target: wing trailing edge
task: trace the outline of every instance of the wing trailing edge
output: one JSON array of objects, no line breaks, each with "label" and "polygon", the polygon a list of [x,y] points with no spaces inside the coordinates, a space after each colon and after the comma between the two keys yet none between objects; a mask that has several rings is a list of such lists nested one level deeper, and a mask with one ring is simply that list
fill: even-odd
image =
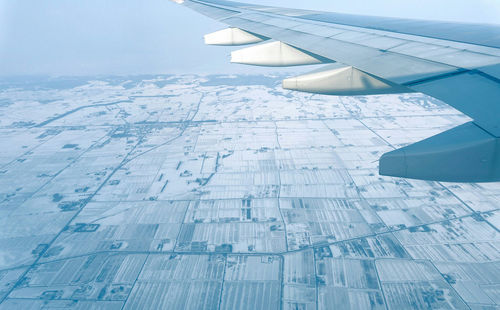
[{"label": "wing trailing edge", "polygon": [[384,154],[380,160],[380,175],[428,180],[454,182],[495,182],[500,181],[500,138],[495,137],[472,122],[470,122],[435,136],[400,149]]}]

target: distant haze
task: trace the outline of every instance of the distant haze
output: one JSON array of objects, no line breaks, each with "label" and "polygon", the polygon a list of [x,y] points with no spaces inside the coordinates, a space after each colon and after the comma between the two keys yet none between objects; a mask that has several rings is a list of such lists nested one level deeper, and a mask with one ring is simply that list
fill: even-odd
[{"label": "distant haze", "polygon": [[[88,0],[84,1],[64,0],[0,0],[0,75],[118,75],[176,73],[230,73],[265,72],[276,69],[265,70],[229,64],[228,58],[231,48],[204,47],[202,40],[203,34],[223,28],[223,25],[167,0]],[[317,0],[300,1],[254,0],[249,2],[279,6],[372,15],[484,23],[500,23],[500,1],[494,0],[370,0],[321,1]]]}]

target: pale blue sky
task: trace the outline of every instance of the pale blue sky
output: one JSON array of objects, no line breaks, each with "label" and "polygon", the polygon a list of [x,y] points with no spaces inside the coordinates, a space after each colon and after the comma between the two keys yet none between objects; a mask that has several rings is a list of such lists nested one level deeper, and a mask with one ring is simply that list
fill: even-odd
[{"label": "pale blue sky", "polygon": [[[231,48],[209,47],[203,45],[202,38],[203,34],[223,28],[220,24],[167,0],[0,0],[0,75],[24,75],[35,74],[58,75],[128,74],[189,73],[233,73],[262,72],[260,69],[228,64],[228,58]],[[291,0],[248,0],[253,3],[320,10],[372,15],[487,23],[500,23],[500,1],[496,0],[341,0],[309,0],[305,1]]]}]

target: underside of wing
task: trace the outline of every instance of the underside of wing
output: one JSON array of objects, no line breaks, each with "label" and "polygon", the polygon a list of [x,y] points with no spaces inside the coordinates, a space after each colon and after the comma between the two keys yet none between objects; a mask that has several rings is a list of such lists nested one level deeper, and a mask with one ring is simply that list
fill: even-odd
[{"label": "underside of wing", "polygon": [[205,36],[206,44],[221,45],[250,45],[232,53],[231,61],[235,63],[263,66],[292,66],[316,64],[325,64],[323,68],[304,75],[283,80],[283,88],[299,91],[338,96],[386,94],[413,92],[421,92],[443,101],[471,117],[474,121],[412,145],[383,155],[380,161],[380,175],[430,180],[458,182],[489,182],[500,181],[500,26],[446,23],[360,16],[260,6],[219,0],[176,0],[192,9],[228,25],[230,28]]}]

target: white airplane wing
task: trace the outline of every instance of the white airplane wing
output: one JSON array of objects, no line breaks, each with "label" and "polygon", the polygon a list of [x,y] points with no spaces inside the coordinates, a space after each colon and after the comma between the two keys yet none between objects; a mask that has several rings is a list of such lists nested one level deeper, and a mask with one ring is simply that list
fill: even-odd
[{"label": "white airplane wing", "polygon": [[420,142],[383,155],[380,160],[380,175],[430,180],[460,182],[489,182],[500,181],[500,26],[411,20],[362,16],[270,7],[218,0],[173,0],[231,27],[208,35],[204,38],[207,44],[222,45],[238,45],[263,43],[232,52],[232,62],[252,65],[271,66],[287,66],[313,64],[328,64],[324,68],[305,75],[288,79],[283,82],[284,88],[314,93],[336,95],[357,95],[420,92],[441,100],[475,120]]}]

